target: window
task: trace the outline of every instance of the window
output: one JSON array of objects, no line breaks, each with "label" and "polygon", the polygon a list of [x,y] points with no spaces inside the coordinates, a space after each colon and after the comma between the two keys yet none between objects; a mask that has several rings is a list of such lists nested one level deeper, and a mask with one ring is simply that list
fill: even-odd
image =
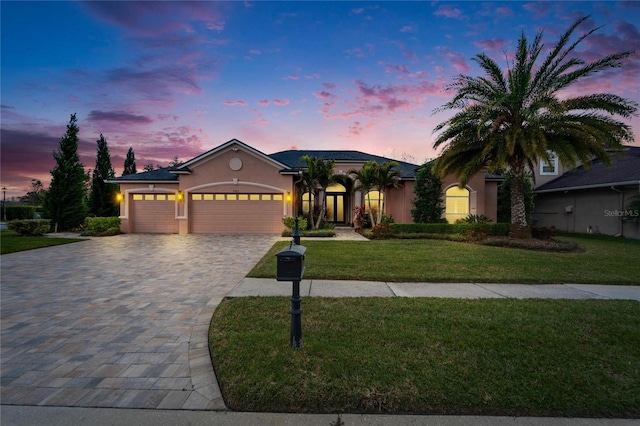
[{"label": "window", "polygon": [[134,201],[138,201],[143,200],[143,195],[141,194],[133,194],[133,199]]},{"label": "window", "polygon": [[197,201],[202,200],[202,194],[192,194],[192,200],[199,200]]},{"label": "window", "polygon": [[238,194],[238,200],[242,201],[246,201],[249,200],[249,195],[247,194]]},{"label": "window", "polygon": [[368,192],[365,196],[365,203],[364,203],[366,211],[369,212],[369,208],[370,209],[376,212],[382,207],[382,203],[384,195],[380,191],[374,190]]},{"label": "window", "polygon": [[540,175],[558,175],[558,158],[553,152],[549,152],[550,160],[551,160],[548,165],[544,160],[540,159]]},{"label": "window", "polygon": [[445,217],[448,223],[455,223],[455,220],[465,218],[469,213],[469,191],[465,188],[459,188],[457,185],[446,190],[445,195]]},{"label": "window", "polygon": [[165,201],[167,196],[164,194],[159,194],[156,196],[156,200],[161,201]]},{"label": "window", "polygon": [[[302,208],[303,214],[308,214],[310,209],[310,205],[314,206],[315,197],[313,193],[306,192],[302,194]],[[309,196],[311,196],[311,201],[309,201]]]},{"label": "window", "polygon": [[273,196],[272,196],[274,201],[282,201],[283,199],[283,195],[281,194],[273,194]]}]

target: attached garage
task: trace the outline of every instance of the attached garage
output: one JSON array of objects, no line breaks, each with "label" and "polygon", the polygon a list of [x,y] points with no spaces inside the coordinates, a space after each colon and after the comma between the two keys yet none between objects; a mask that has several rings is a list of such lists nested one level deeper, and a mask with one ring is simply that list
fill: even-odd
[{"label": "attached garage", "polygon": [[286,208],[283,194],[271,193],[194,193],[189,196],[190,233],[280,233],[283,229],[282,218]]},{"label": "attached garage", "polygon": [[141,233],[178,233],[178,224],[176,220],[176,200],[174,194],[138,193],[130,194],[130,214],[132,218],[132,232]]}]

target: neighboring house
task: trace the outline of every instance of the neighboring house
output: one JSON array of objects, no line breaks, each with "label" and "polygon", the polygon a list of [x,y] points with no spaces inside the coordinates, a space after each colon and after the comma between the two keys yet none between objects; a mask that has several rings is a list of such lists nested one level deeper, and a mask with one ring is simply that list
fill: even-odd
[{"label": "neighboring house", "polygon": [[[335,161],[334,174],[347,175],[349,170],[361,168],[367,161],[387,162],[391,159],[355,151],[332,151],[290,150],[267,155],[240,141],[233,139],[178,166],[114,178],[108,181],[120,185],[121,203],[121,230],[126,233],[279,233],[283,230],[282,217],[302,214],[306,202],[301,183],[301,172],[306,166],[300,157],[308,155]],[[479,172],[464,189],[457,188],[457,181],[450,175],[443,180],[443,190],[446,195],[446,217],[451,220],[471,214],[483,214],[496,219],[498,177]],[[416,172],[420,166],[398,161],[401,175],[398,188],[387,188],[386,213],[391,214],[397,223],[412,223],[411,212]],[[373,199],[380,194],[375,190],[367,194],[353,190],[353,182],[346,180],[346,185],[335,184],[327,188],[327,214],[330,222],[348,225],[352,223],[354,208],[362,204],[366,194]]]},{"label": "neighboring house", "polygon": [[[640,238],[640,212],[628,208],[630,202],[640,197],[640,147],[625,147],[621,152],[612,153],[613,165],[607,168],[600,160],[595,160],[586,167],[582,166],[560,174],[560,167],[557,162],[545,170],[541,164],[536,174],[535,203],[533,218],[536,226],[554,226],[560,230],[571,232],[598,233],[636,238]],[[558,173],[557,177],[550,173]],[[550,175],[553,179],[547,180]]]}]

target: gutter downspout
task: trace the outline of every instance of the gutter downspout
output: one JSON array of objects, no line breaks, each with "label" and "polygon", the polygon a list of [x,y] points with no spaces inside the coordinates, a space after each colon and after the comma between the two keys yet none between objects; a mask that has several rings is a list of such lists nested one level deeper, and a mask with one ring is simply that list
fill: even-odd
[{"label": "gutter downspout", "polygon": [[[620,208],[619,206],[620,211],[624,211],[624,193],[613,186],[611,186],[610,189],[620,194]],[[623,220],[623,216],[619,216],[618,218],[619,222],[619,228],[620,232],[615,236],[618,237],[623,237],[623,224],[624,226]]]}]

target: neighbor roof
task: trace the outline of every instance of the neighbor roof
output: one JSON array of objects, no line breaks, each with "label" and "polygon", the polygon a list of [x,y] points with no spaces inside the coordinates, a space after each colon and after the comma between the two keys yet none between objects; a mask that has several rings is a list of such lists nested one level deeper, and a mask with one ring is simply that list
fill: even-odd
[{"label": "neighbor roof", "polygon": [[306,155],[327,160],[333,160],[337,162],[361,162],[374,161],[378,163],[385,163],[391,161],[395,161],[399,164],[398,168],[403,179],[414,179],[420,166],[413,164],[352,150],[287,150],[268,155],[274,160],[287,165],[291,168],[301,169],[307,167],[306,163],[301,158]]},{"label": "neighbor roof", "polygon": [[566,172],[561,176],[538,187],[534,192],[539,193],[571,190],[624,185],[640,184],[640,147],[625,147],[624,151],[612,153],[612,163],[611,167],[607,167],[599,160],[595,160],[591,162],[588,168],[581,166],[573,170]]},{"label": "neighbor roof", "polygon": [[179,177],[175,174],[170,172],[175,167],[166,167],[151,171],[146,171],[134,174],[125,175],[108,180],[108,182],[118,183],[119,182],[137,182],[142,181],[150,183],[171,182],[177,182]]}]

